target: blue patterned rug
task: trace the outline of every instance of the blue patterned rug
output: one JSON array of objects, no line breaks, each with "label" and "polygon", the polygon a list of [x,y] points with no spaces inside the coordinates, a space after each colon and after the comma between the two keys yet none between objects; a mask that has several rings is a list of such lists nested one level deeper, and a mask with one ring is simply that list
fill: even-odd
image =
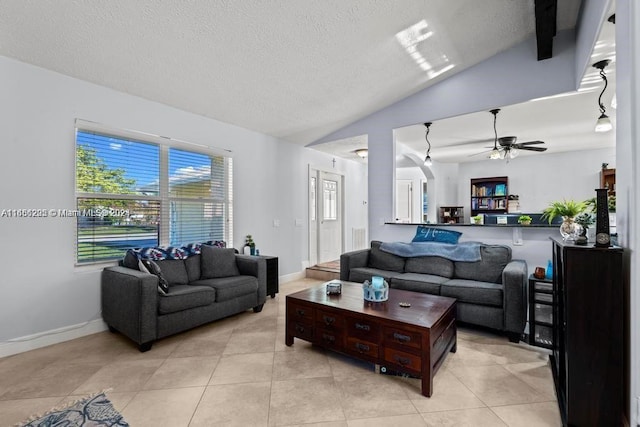
[{"label": "blue patterned rug", "polygon": [[82,426],[87,427],[128,427],[129,425],[123,418],[119,412],[115,410],[112,404],[106,397],[104,393],[100,393],[74,402],[63,408],[52,410],[41,416],[34,417],[18,426],[23,427],[78,427]]}]

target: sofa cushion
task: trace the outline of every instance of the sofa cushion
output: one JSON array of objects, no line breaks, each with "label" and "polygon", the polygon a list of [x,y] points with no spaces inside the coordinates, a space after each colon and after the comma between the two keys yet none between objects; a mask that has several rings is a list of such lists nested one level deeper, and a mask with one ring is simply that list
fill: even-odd
[{"label": "sofa cushion", "polygon": [[391,288],[411,291],[431,294],[436,295],[440,295],[440,285],[448,280],[447,278],[436,275],[413,273],[405,273],[391,279],[390,284]]},{"label": "sofa cushion", "polygon": [[458,279],[452,279],[441,284],[440,295],[455,298],[462,302],[483,305],[503,307],[503,288],[501,284],[492,283],[474,280]]},{"label": "sofa cushion", "polygon": [[482,245],[480,249],[482,261],[472,262],[464,262],[456,261],[454,278],[465,279],[496,283],[501,283],[502,277],[502,272],[506,266],[511,260],[511,248],[504,245]]},{"label": "sofa cushion", "polygon": [[205,306],[215,302],[216,298],[216,290],[210,287],[204,286],[180,285],[169,287],[169,292],[165,295],[161,295],[159,298],[158,310],[160,314],[166,314],[173,313],[196,307]]},{"label": "sofa cushion", "polygon": [[184,260],[185,266],[187,273],[189,282],[192,282],[201,279],[201,255],[197,255],[192,255],[188,258]]},{"label": "sofa cushion", "polygon": [[366,280],[371,281],[373,276],[378,276],[382,277],[389,283],[392,278],[397,277],[404,273],[395,272],[373,268],[367,267],[356,267],[349,270],[349,276],[348,280],[352,282],[362,283]]},{"label": "sofa cushion", "polygon": [[202,245],[201,254],[201,278],[205,279],[225,277],[238,276],[239,272],[236,262],[235,253],[233,248],[222,248],[206,245]]},{"label": "sofa cushion", "polygon": [[404,272],[405,258],[386,252],[380,250],[381,241],[371,241],[371,247],[368,259],[368,267],[374,268],[387,271],[400,272]]},{"label": "sofa cushion", "polygon": [[411,242],[435,242],[455,244],[458,243],[459,238],[462,234],[461,232],[439,228],[430,227],[419,225],[416,230],[416,234]]},{"label": "sofa cushion", "polygon": [[192,285],[203,286],[214,288],[216,291],[216,302],[223,302],[245,295],[257,293],[258,287],[258,279],[253,276],[238,275],[236,276],[208,279],[203,279],[193,282]]},{"label": "sofa cushion", "polygon": [[172,260],[167,259],[163,260],[158,260],[154,262],[159,266],[161,270],[163,275],[167,281],[170,286],[177,285],[185,285],[189,283],[189,279],[185,265],[184,260]]},{"label": "sofa cushion", "polygon": [[454,264],[452,261],[442,257],[432,256],[425,256],[421,257],[411,257],[406,259],[404,271],[408,273],[420,273],[441,276],[447,278],[452,278],[454,274]]}]

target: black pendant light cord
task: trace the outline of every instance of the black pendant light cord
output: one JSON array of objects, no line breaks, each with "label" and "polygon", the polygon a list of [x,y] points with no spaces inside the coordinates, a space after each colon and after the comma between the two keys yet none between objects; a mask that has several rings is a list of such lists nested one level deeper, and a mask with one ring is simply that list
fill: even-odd
[{"label": "black pendant light cord", "polygon": [[427,154],[427,156],[429,156],[431,147],[431,145],[428,139],[429,132],[430,128],[430,126],[432,123],[433,122],[428,122],[423,124],[426,126],[426,131],[425,138],[428,145]]},{"label": "black pendant light cord", "polygon": [[608,81],[605,74],[604,69],[604,67],[600,69],[600,75],[604,81],[604,86],[599,96],[598,101],[601,114],[604,114],[606,110],[603,104],[601,99],[608,85]]}]

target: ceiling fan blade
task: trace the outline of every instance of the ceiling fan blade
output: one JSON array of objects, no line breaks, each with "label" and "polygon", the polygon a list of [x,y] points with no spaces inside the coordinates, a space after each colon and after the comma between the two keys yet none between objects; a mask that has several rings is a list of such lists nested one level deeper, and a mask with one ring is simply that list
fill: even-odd
[{"label": "ceiling fan blade", "polygon": [[526,146],[522,147],[517,147],[521,150],[526,150],[530,151],[543,152],[547,150],[547,148],[545,147],[533,147]]},{"label": "ceiling fan blade", "polygon": [[514,144],[519,147],[521,146],[528,145],[544,144],[546,142],[537,140],[535,141],[531,141],[520,143]]}]

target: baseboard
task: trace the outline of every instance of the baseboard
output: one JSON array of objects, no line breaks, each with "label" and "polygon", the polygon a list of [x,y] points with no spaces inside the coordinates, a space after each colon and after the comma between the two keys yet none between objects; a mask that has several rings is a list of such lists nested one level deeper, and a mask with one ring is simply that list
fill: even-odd
[{"label": "baseboard", "polygon": [[304,271],[289,274],[287,275],[279,276],[279,283],[285,283],[297,280],[304,279],[305,277],[305,271],[303,270]]},{"label": "baseboard", "polygon": [[25,352],[89,335],[107,330],[107,326],[102,319],[96,319],[91,321],[75,325],[68,326],[22,337],[15,338],[0,344],[0,357],[4,357]]}]

